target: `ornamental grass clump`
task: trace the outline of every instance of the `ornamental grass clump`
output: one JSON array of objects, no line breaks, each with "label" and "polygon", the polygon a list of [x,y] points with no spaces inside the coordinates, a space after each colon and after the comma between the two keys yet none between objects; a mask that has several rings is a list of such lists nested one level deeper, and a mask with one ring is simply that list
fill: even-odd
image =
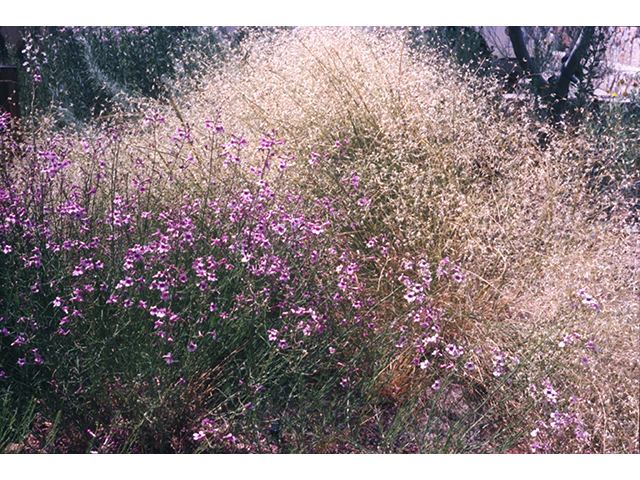
[{"label": "ornamental grass clump", "polygon": [[[194,89],[176,99],[183,115],[191,118],[216,109],[229,127],[255,139],[274,128],[285,142],[291,178],[312,198],[334,197],[350,220],[342,232],[361,253],[381,237],[388,241],[388,256],[378,269],[369,270],[378,293],[390,294],[400,287],[403,260],[425,261],[435,267],[446,258],[454,259],[464,280],[456,290],[448,287],[430,291],[429,298],[437,298],[453,332],[486,348],[522,352],[538,345],[538,353],[531,356],[531,380],[546,377],[551,369],[564,372],[565,403],[593,427],[587,443],[572,443],[556,435],[547,442],[547,451],[637,451],[638,372],[637,229],[636,169],[632,166],[638,130],[632,116],[617,131],[596,118],[580,124],[561,122],[553,128],[540,119],[526,100],[513,103],[503,100],[499,83],[456,67],[432,50],[412,51],[405,29],[299,28],[271,37],[247,38],[237,57]],[[563,349],[557,356],[555,349],[564,336],[577,333],[584,343],[599,335],[607,338],[607,354],[601,349],[585,371],[575,369],[576,356]],[[409,277],[407,285],[386,300],[391,324],[399,309],[421,294],[408,285],[417,280]],[[583,288],[608,299],[606,308],[580,310]],[[613,380],[617,394],[598,387],[595,377]],[[572,395],[585,401],[570,403]],[[532,409],[545,417],[544,408]]]}]

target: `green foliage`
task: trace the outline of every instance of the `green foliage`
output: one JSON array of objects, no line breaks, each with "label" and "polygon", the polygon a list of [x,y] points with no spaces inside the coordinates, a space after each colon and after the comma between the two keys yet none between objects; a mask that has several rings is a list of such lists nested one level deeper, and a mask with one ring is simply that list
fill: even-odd
[{"label": "green foliage", "polygon": [[223,50],[222,34],[216,28],[175,27],[24,27],[24,48],[20,54],[20,64],[22,104],[27,108],[27,114],[46,113],[53,109],[64,122],[83,122],[113,111],[115,106],[129,106],[140,97],[162,98],[165,83],[181,76],[197,76],[200,66],[194,59],[194,51],[201,57],[212,59]]},{"label": "green foliage", "polygon": [[488,74],[491,70],[493,52],[483,37],[474,27],[462,26],[441,26],[437,27],[412,27],[408,29],[409,45],[413,48],[419,49],[424,46],[435,48],[453,60],[457,65],[465,67],[479,74]]},{"label": "green foliage", "polygon": [[[608,102],[592,105],[585,116],[584,123],[585,134],[591,136],[594,144],[600,153],[601,160],[591,167],[589,182],[597,192],[613,204],[621,202],[630,206],[630,221],[636,222],[640,220],[640,109],[637,97],[632,95],[622,100],[612,100]],[[605,176],[601,174],[607,172]]]},{"label": "green foliage", "polygon": [[[569,90],[569,102],[565,110],[573,122],[580,122],[584,120],[583,112],[594,100],[593,94],[598,82],[610,71],[606,59],[606,51],[611,35],[611,27],[596,27],[595,32],[591,39],[576,71]],[[571,51],[582,31],[582,27],[553,27],[529,26],[523,28],[525,42],[532,60],[538,71],[542,73],[545,79],[553,88],[561,73],[563,65]],[[537,92],[544,96],[545,92]]]},{"label": "green foliage", "polygon": [[[27,434],[35,417],[36,402],[35,398],[23,400],[23,398],[15,395],[9,390],[0,389],[0,453],[8,453],[11,449],[11,445],[20,445]],[[19,452],[19,448],[15,450]]]}]

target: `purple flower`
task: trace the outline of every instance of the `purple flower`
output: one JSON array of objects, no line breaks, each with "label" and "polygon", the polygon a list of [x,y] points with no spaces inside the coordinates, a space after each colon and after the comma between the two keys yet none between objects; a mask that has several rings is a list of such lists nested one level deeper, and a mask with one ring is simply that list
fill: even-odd
[{"label": "purple flower", "polygon": [[43,364],[44,362],[39,353],[37,348],[36,348],[32,350],[32,351],[34,355],[34,359],[35,363],[39,364]]},{"label": "purple flower", "polygon": [[144,122],[147,123],[151,122],[158,123],[165,123],[165,119],[160,114],[155,112],[152,110],[150,110],[145,117]]},{"label": "purple flower", "polygon": [[19,358],[17,362],[18,366],[23,367],[26,363],[26,357],[24,358]]},{"label": "purple flower", "polygon": [[187,347],[190,353],[194,352],[197,348],[197,344],[195,344],[192,340]]},{"label": "purple flower", "polygon": [[111,295],[107,301],[105,302],[109,304],[114,304],[118,302],[119,296],[117,295]]},{"label": "purple flower", "polygon": [[321,225],[314,224],[310,223],[309,226],[309,232],[315,235],[319,235],[323,233],[323,226]]},{"label": "purple flower", "polygon": [[354,172],[351,177],[351,183],[353,187],[357,190],[359,186],[359,178]]},{"label": "purple flower", "polygon": [[452,277],[455,282],[460,283],[465,280],[465,276],[457,270],[455,270],[452,276]]},{"label": "purple flower", "polygon": [[279,235],[283,235],[286,231],[286,227],[282,224],[276,224],[273,228],[274,232],[278,234]]},{"label": "purple flower", "polygon": [[411,303],[415,302],[418,297],[417,298],[416,292],[413,288],[409,288],[403,298],[408,302]]},{"label": "purple flower", "polygon": [[166,315],[166,309],[164,308],[157,308],[157,306],[150,306],[149,311],[150,315],[155,316],[159,318],[164,318]]},{"label": "purple flower", "polygon": [[234,434],[229,433],[222,438],[225,439],[229,439],[234,445],[236,442],[236,438],[232,435]]},{"label": "purple flower", "polygon": [[600,312],[600,308],[597,303],[594,297],[589,294],[583,289],[579,291],[579,295],[581,295],[583,299],[582,303],[589,307],[594,309]]},{"label": "purple flower", "polygon": [[557,392],[549,383],[546,388],[543,391],[544,395],[547,397],[548,401],[556,405],[558,394]]},{"label": "purple flower", "polygon": [[371,203],[369,197],[365,196],[359,199],[357,203],[358,203],[358,205],[362,207],[366,207],[370,205]]},{"label": "purple flower", "polygon": [[27,341],[24,337],[23,334],[19,334],[16,339],[11,345],[11,346],[18,345],[22,345],[26,343],[27,343]]},{"label": "purple flower", "polygon": [[171,364],[175,362],[176,361],[171,358],[172,356],[171,352],[169,352],[169,353],[161,357],[166,359],[167,364]]},{"label": "purple flower", "polygon": [[350,263],[345,270],[345,274],[350,276],[354,274],[355,272],[359,271],[359,268],[357,264],[355,263]]},{"label": "purple flower", "polygon": [[401,264],[401,268],[404,270],[412,270],[414,265],[414,264],[413,260],[409,259],[404,259]]}]

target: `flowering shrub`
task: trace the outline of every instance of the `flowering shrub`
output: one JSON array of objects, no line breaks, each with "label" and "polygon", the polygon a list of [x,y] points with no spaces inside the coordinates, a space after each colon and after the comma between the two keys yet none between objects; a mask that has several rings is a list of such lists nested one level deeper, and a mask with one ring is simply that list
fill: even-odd
[{"label": "flowering shrub", "polygon": [[[337,392],[342,389],[358,393],[362,381],[384,368],[384,363],[370,364],[371,357],[396,357],[401,352],[412,351],[412,362],[438,383],[444,372],[463,365],[464,347],[452,343],[442,311],[428,291],[453,277],[453,284],[465,279],[458,265],[442,259],[433,278],[428,260],[405,258],[396,272],[389,262],[389,240],[382,236],[369,240],[366,251],[354,250],[348,237],[337,235],[350,221],[336,199],[323,198],[311,204],[285,181],[288,167],[277,149],[276,135],[265,137],[257,148],[264,156],[260,168],[242,163],[242,150],[250,147],[243,138],[226,134],[218,122],[206,122],[203,130],[212,150],[217,144],[218,154],[210,154],[220,180],[209,180],[201,192],[178,195],[188,179],[187,172],[198,165],[186,146],[193,143],[188,129],[180,129],[171,138],[168,164],[179,164],[175,171],[169,169],[170,183],[163,183],[163,174],[148,176],[144,159],[132,156],[125,174],[115,170],[113,153],[127,148],[120,133],[112,129],[97,138],[72,138],[61,134],[31,147],[4,170],[1,197],[2,311],[2,385],[23,385],[21,394],[28,396],[54,396],[58,407],[76,419],[78,431],[89,431],[87,442],[105,432],[104,449],[134,433],[130,429],[142,402],[148,408],[171,407],[185,395],[211,396],[193,400],[200,410],[193,411],[193,417],[174,418],[174,429],[198,421],[198,416],[217,404],[231,410],[283,408],[273,399],[291,397],[305,376]],[[396,277],[398,297],[403,297],[398,320],[389,325],[388,304],[376,297],[372,280],[380,274]],[[228,393],[212,395],[213,383],[201,386],[205,392],[193,392],[194,384],[203,375],[216,382],[215,390]],[[156,127],[165,123],[160,115],[150,112],[143,121]],[[162,438],[154,440],[154,449],[166,449]],[[351,177],[352,188],[359,189],[355,172]],[[175,198],[175,203],[163,203],[162,198]],[[169,424],[166,435],[174,434]],[[170,413],[160,415],[167,422]]]}]

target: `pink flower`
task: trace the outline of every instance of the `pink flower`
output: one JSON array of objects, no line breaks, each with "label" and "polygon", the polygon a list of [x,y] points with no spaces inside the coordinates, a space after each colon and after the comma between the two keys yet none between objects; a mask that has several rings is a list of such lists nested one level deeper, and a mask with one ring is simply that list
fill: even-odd
[{"label": "pink flower", "polygon": [[197,343],[196,345],[193,341],[187,346],[188,350],[190,353],[194,352],[197,348]]},{"label": "pink flower", "polygon": [[278,234],[279,235],[283,235],[286,231],[286,227],[282,224],[276,224],[273,228],[274,232]]},{"label": "pink flower", "polygon": [[232,435],[234,434],[229,433],[222,438],[225,439],[229,439],[234,445],[236,442],[236,438]]},{"label": "pink flower", "polygon": [[310,234],[311,233],[316,235],[320,235],[324,231],[322,226],[321,225],[311,224],[310,222],[309,227]]},{"label": "pink flower", "polygon": [[370,205],[371,203],[370,199],[366,196],[359,198],[358,202],[358,205],[362,207],[366,207]]},{"label": "pink flower", "polygon": [[345,270],[345,274],[350,276],[354,274],[355,272],[359,271],[359,268],[357,264],[355,263],[350,263]]},{"label": "pink flower", "polygon": [[401,268],[404,270],[409,270],[413,269],[414,264],[413,260],[409,259],[404,259],[401,264]]},{"label": "pink flower", "polygon": [[32,350],[32,351],[34,355],[34,359],[35,363],[39,364],[43,364],[44,362],[40,355],[39,356],[38,349],[36,348]]},{"label": "pink flower", "polygon": [[164,318],[166,315],[166,309],[162,308],[157,308],[157,306],[153,306],[149,308],[149,311],[150,315],[155,316],[159,318]]},{"label": "pink flower", "polygon": [[457,270],[453,273],[452,277],[455,282],[460,283],[465,280],[465,276]]},{"label": "pink flower", "polygon": [[172,356],[171,352],[169,352],[169,353],[161,357],[166,359],[167,364],[171,364],[175,362],[176,361],[171,358]]},{"label": "pink flower", "polygon": [[550,402],[554,404],[557,402],[558,393],[557,392],[549,383],[546,388],[543,391],[543,392],[549,401]]}]

